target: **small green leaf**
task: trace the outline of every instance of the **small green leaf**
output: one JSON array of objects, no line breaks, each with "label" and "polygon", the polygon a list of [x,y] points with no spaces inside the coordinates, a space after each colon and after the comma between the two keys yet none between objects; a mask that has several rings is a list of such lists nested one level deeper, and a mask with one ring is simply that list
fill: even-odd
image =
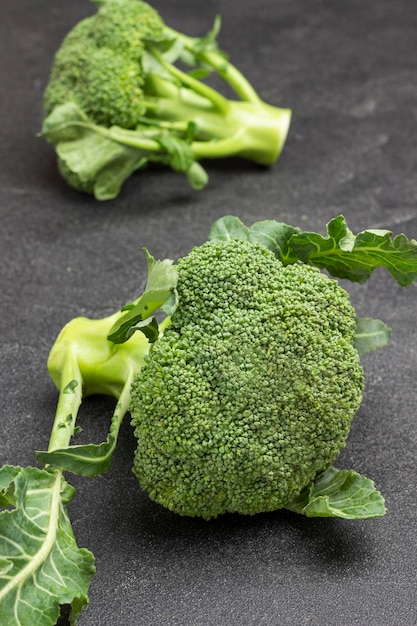
[{"label": "small green leaf", "polygon": [[206,78],[210,75],[210,71],[208,69],[204,68],[197,68],[187,72],[188,75],[195,79],[201,80]]},{"label": "small green leaf", "polygon": [[89,122],[88,118],[82,110],[73,102],[69,102],[65,104],[58,106],[44,119],[41,132],[41,135],[54,145],[62,141],[70,141],[79,138],[82,133],[79,128],[83,128],[83,124]]},{"label": "small green leaf", "polygon": [[133,326],[129,330],[130,337],[135,331],[140,330],[146,337],[150,343],[154,343],[158,339],[159,335],[159,326],[157,321],[155,317],[151,317],[139,321]]},{"label": "small green leaf", "polygon": [[168,155],[168,163],[174,171],[185,172],[191,167],[195,160],[190,144],[184,140],[174,135],[165,134],[158,137],[158,142]]},{"label": "small green leaf", "polygon": [[249,228],[243,224],[239,218],[228,215],[217,220],[213,225],[210,231],[209,239],[217,241],[226,241],[234,239],[255,242],[272,251],[278,259],[282,261],[284,264],[293,263],[298,260],[292,254],[289,245],[289,241],[293,235],[302,231],[298,228],[273,220],[267,220],[256,222]]},{"label": "small green leaf", "polygon": [[108,339],[114,343],[123,343],[129,339],[135,330],[143,330],[142,322],[151,317],[153,313],[168,303],[172,312],[172,305],[175,300],[172,299],[172,295],[176,288],[178,277],[177,271],[171,260],[156,261],[145,248],[148,265],[148,279],[143,294],[125,314],[120,317],[110,330]]},{"label": "small green leaf", "polygon": [[78,386],[78,381],[75,379],[73,379],[65,386],[62,392],[64,394],[72,394]]},{"label": "small green leaf", "polygon": [[184,50],[184,42],[179,38],[173,35],[171,37],[165,33],[157,40],[153,35],[150,39],[142,38],[146,46],[141,58],[141,63],[144,77],[150,74],[159,76],[169,81],[173,81],[172,75],[165,69],[154,53],[155,49],[165,61],[172,64],[179,60],[183,60]]},{"label": "small green leaf", "polygon": [[175,135],[162,134],[156,139],[166,154],[157,159],[168,165],[175,171],[185,173],[190,186],[194,189],[199,190],[205,187],[208,181],[208,175],[204,169],[195,159],[192,149],[188,140],[188,136],[192,141],[192,137],[196,130],[195,125],[191,124],[187,126],[187,139],[183,139]]},{"label": "small green leaf", "polygon": [[311,517],[338,517],[346,519],[368,519],[383,516],[386,512],[384,499],[371,480],[364,477],[352,470],[341,470],[331,467],[318,475],[315,480],[305,487],[297,498],[284,507],[288,510]]},{"label": "small green leaf", "polygon": [[207,185],[208,181],[208,175],[206,171],[198,161],[194,161],[189,168],[185,173],[188,181],[191,187],[196,190],[201,190]]},{"label": "small green leaf", "polygon": [[58,620],[61,604],[71,604],[71,623],[76,624],[79,614],[88,601],[88,592],[90,581],[95,572],[93,555],[87,550],[78,548],[66,510],[74,491],[63,479],[60,471],[55,468],[44,470],[32,467],[24,468],[6,466],[0,469],[0,484],[4,485],[9,480],[8,491],[14,494],[15,509],[0,512],[0,607],[1,623],[10,626],[19,626],[36,623],[45,626],[54,626]]},{"label": "small green leaf", "polygon": [[200,38],[193,40],[193,50],[197,55],[207,53],[205,52],[218,51],[217,38],[220,32],[221,26],[221,15],[216,15],[213,25],[212,29],[208,31],[206,35]]},{"label": "small green leaf", "polygon": [[45,451],[36,451],[36,460],[47,465],[50,464],[77,475],[92,477],[100,475],[109,471],[112,457],[117,443],[117,435],[111,430],[106,440],[99,444],[72,445],[65,448],[57,449],[49,452]]},{"label": "small green leaf", "polygon": [[165,315],[170,316],[174,313],[178,305],[179,300],[178,296],[178,292],[175,288],[171,293],[167,299],[160,307],[160,309]]},{"label": "small green leaf", "polygon": [[356,329],[354,337],[354,344],[360,355],[361,354],[365,354],[385,346],[391,337],[392,331],[385,323],[380,320],[371,318],[364,318],[358,317],[356,320]]},{"label": "small green leaf", "polygon": [[289,241],[294,234],[301,232],[300,229],[283,223],[272,220],[266,220],[254,223],[249,229],[249,240],[260,244],[272,251],[278,259],[285,264],[294,263],[295,260],[291,252],[289,245]]},{"label": "small green leaf", "polygon": [[[213,71],[213,67],[208,63],[206,63],[206,57],[213,53],[215,53],[227,62],[228,54],[224,51],[219,49],[217,41],[221,26],[221,17],[217,15],[214,21],[213,26],[207,34],[199,38],[194,38],[188,37],[185,39],[180,37],[179,41],[184,43],[182,49],[178,46],[176,51],[177,53],[176,57],[172,54],[169,56],[163,51],[163,57],[171,62],[180,61],[186,65],[193,68],[189,74],[198,78],[202,77],[204,78]],[[158,50],[162,49],[158,43]]]},{"label": "small green leaf", "polygon": [[216,241],[228,241],[238,239],[236,240],[249,241],[249,229],[238,217],[227,215],[215,221],[212,226],[209,233],[209,240]]},{"label": "small green leaf", "polygon": [[189,121],[187,125],[186,138],[185,138],[188,143],[192,143],[194,140],[197,134],[198,130],[198,126],[196,122],[194,121]]}]

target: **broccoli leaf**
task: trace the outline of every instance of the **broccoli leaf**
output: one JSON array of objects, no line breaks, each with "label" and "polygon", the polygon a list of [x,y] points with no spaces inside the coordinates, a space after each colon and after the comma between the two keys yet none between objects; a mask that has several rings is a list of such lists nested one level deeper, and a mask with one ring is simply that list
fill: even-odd
[{"label": "broccoli leaf", "polygon": [[72,473],[85,476],[92,477],[105,473],[110,469],[111,459],[117,443],[117,437],[120,424],[113,420],[110,431],[105,442],[99,444],[71,445],[65,448],[56,449],[51,451],[36,451],[36,459],[45,464],[52,464]]},{"label": "broccoli leaf", "polygon": [[196,38],[193,43],[193,51],[197,54],[201,54],[205,52],[215,51],[219,50],[217,42],[217,38],[220,32],[221,26],[221,15],[216,15],[212,29],[204,36],[200,38]]},{"label": "broccoli leaf", "polygon": [[354,235],[347,225],[344,216],[335,217],[327,225],[327,235],[323,236],[313,232],[304,232],[300,229],[274,220],[267,220],[254,223],[249,229],[237,217],[225,216],[214,223],[210,231],[209,238],[215,240],[241,239],[258,242],[272,251],[285,264],[301,262],[325,269],[333,276],[361,283],[365,282],[377,267],[385,267],[401,286],[407,286],[417,279],[417,241],[408,239],[403,233],[393,237],[391,231],[370,229]]},{"label": "broccoli leaf", "polygon": [[80,128],[83,128],[84,123],[89,123],[88,117],[74,102],[69,102],[63,105],[57,106],[43,122],[41,134],[43,136],[55,146],[61,141],[69,141],[79,138],[81,133]]},{"label": "broccoli leaf", "polygon": [[417,277],[417,244],[416,240],[408,240],[404,233],[393,237],[391,231],[385,230],[366,230],[354,235],[349,229],[343,216],[338,216],[330,221],[327,225],[327,236],[309,232],[296,233],[292,236],[289,244],[294,257],[304,262],[325,269],[333,276],[361,283],[365,282],[377,267],[385,267],[402,287],[412,283]]},{"label": "broccoli leaf", "polygon": [[216,241],[227,241],[233,239],[255,242],[272,251],[278,259],[285,264],[294,262],[289,245],[290,239],[294,233],[303,232],[298,228],[290,226],[284,223],[273,220],[267,220],[256,222],[250,227],[245,226],[239,218],[232,216],[225,216],[214,223],[209,234],[209,239]]},{"label": "broccoli leaf", "polygon": [[[159,53],[163,56],[164,60],[174,64],[178,60],[194,69],[189,73],[198,76],[202,72],[201,76],[206,77],[213,69],[210,65],[203,62],[206,54],[214,53],[227,62],[227,53],[218,49],[217,39],[221,26],[221,16],[216,16],[212,29],[207,34],[202,37],[189,37],[174,31],[165,25],[164,30],[160,38],[153,36],[149,38],[145,37],[144,40],[150,49],[157,49]],[[145,72],[155,72],[169,78],[169,73],[163,70],[154,55],[145,52],[142,65]]]},{"label": "broccoli leaf", "polygon": [[292,235],[303,232],[300,229],[283,223],[272,220],[266,220],[255,223],[249,228],[249,240],[258,243],[271,250],[280,261],[285,265],[295,262],[290,245]]},{"label": "broccoli leaf", "polygon": [[203,189],[207,185],[208,181],[208,175],[206,171],[198,161],[194,161],[185,173],[185,174],[190,185],[193,189],[198,190]]},{"label": "broccoli leaf", "polygon": [[305,487],[299,496],[284,507],[288,510],[311,517],[338,517],[346,519],[365,519],[383,516],[386,512],[384,498],[376,489],[372,480],[364,477],[352,470],[341,470],[331,467],[317,476],[315,480]]},{"label": "broccoli leaf", "polygon": [[61,172],[69,184],[77,189],[92,192],[98,200],[105,200],[115,198],[119,193],[124,182],[137,169],[143,165],[149,154],[147,150],[124,144],[118,140],[116,129],[105,129],[91,123],[79,108],[73,103],[68,103],[56,108],[44,122],[41,134],[55,146],[60,165]]},{"label": "broccoli leaf", "polygon": [[158,138],[158,142],[167,153],[167,158],[172,169],[179,172],[186,172],[190,167],[194,161],[194,156],[190,146],[187,142],[182,139],[171,134],[171,135],[166,134]]},{"label": "broccoli leaf", "polygon": [[385,323],[380,320],[371,318],[364,318],[358,317],[356,320],[356,329],[354,337],[354,344],[360,355],[361,354],[365,354],[385,346],[388,342],[391,336],[392,332],[390,328]]},{"label": "broccoli leaf", "polygon": [[153,332],[155,328],[155,323],[152,314],[159,309],[168,314],[172,314],[176,300],[175,294],[178,277],[177,271],[171,260],[156,261],[145,248],[148,266],[148,279],[142,296],[134,303],[123,308],[126,312],[112,327],[107,338],[114,343],[123,343],[129,339],[136,330],[144,332],[149,340],[156,340],[158,333]]},{"label": "broccoli leaf", "polygon": [[4,466],[0,471],[0,485],[3,495],[1,504],[9,503],[14,508],[0,512],[0,608],[1,622],[10,626],[19,626],[23,624],[40,623],[44,626],[54,626],[59,616],[59,604],[71,604],[71,623],[76,624],[79,614],[88,601],[88,588],[95,571],[93,555],[87,550],[78,548],[66,510],[75,490],[63,480],[61,471],[56,468],[45,469]]},{"label": "broccoli leaf", "polygon": [[214,241],[225,241],[236,240],[249,241],[249,228],[238,218],[231,215],[227,215],[215,221],[210,230],[208,239]]},{"label": "broccoli leaf", "polygon": [[194,124],[188,124],[185,128],[185,138],[167,132],[162,125],[142,121],[136,130],[127,130],[117,126],[109,128],[92,123],[85,114],[76,104],[70,102],[64,105],[56,107],[44,121],[41,135],[55,146],[60,171],[70,185],[79,190],[94,194],[97,200],[106,200],[114,198],[118,195],[125,180],[131,176],[133,172],[142,168],[149,162],[159,162],[168,165],[175,171],[185,173],[189,184],[195,189],[201,189],[208,183],[208,177],[204,169],[195,159],[191,146]]},{"label": "broccoli leaf", "polygon": [[185,173],[190,186],[194,189],[199,190],[205,187],[208,181],[208,175],[202,166],[195,159],[190,143],[183,139],[172,134],[170,135],[166,134],[158,137],[157,141],[166,153],[166,155],[160,158],[161,162],[168,164],[174,171]]}]

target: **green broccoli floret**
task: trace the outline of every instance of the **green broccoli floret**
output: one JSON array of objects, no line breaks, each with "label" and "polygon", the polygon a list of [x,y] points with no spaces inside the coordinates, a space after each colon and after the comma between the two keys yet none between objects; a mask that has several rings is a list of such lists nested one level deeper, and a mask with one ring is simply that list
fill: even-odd
[{"label": "green broccoli floret", "polygon": [[145,49],[145,41],[149,38],[161,39],[163,31],[163,23],[156,11],[146,3],[138,0],[109,0],[101,4],[98,14],[80,21],[67,35],[55,57],[50,79],[44,94],[44,108],[48,116],[55,107],[73,101],[90,117],[93,122],[107,126],[117,125],[126,128],[136,128],[139,119],[147,112],[143,94],[144,76],[141,62]]},{"label": "green broccoli floret", "polygon": [[284,266],[271,252],[254,243],[231,241],[205,243],[177,263],[179,305],[172,317],[172,324],[152,347],[144,368],[133,383],[131,409],[138,441],[134,470],[143,488],[158,502],[180,514],[210,518],[225,512],[250,514],[278,509],[294,498],[318,473],[332,464],[345,444],[351,421],[362,400],[363,374],[358,353],[354,345],[355,315],[347,293],[333,280],[329,279],[315,268],[295,265]]},{"label": "green broccoli floret", "polygon": [[[217,47],[216,40],[219,23],[203,38],[189,37],[168,27],[153,8],[140,0],[95,0],[99,7],[97,13],[79,22],[66,37],[56,55],[44,96],[45,118],[41,134],[55,146],[59,159],[67,164],[59,169],[69,184],[81,190],[94,193],[98,199],[112,198],[118,194],[121,184],[135,170],[149,162],[158,162],[168,165],[176,171],[185,172],[191,185],[199,190],[207,183],[207,176],[191,165],[200,159],[242,156],[264,165],[272,165],[281,153],[289,127],[291,112],[264,103],[247,80]],[[215,71],[234,91],[238,99],[230,100],[201,79]],[[115,143],[127,149],[136,148],[135,166],[124,167],[111,156]],[[97,141],[101,154],[101,169],[90,168],[88,155],[97,153]],[[95,183],[104,168],[106,178],[112,179],[112,186],[103,190],[103,182]],[[102,156],[108,154],[111,167]],[[190,71],[184,71],[184,65],[190,67]],[[68,140],[68,128],[72,136]]]}]

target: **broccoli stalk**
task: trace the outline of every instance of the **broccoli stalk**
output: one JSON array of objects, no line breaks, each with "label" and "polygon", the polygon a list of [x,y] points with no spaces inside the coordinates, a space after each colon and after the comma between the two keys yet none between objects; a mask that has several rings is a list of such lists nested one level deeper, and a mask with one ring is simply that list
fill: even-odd
[{"label": "broccoli stalk", "polygon": [[[372,518],[385,514],[384,500],[372,481],[351,470],[337,469],[331,464],[342,447],[362,393],[362,372],[358,356],[387,344],[391,332],[381,321],[355,317],[346,292],[316,268],[324,268],[334,276],[364,283],[376,267],[385,266],[401,286],[408,285],[417,279],[417,242],[376,229],[353,235],[342,216],[329,222],[326,237],[273,221],[258,222],[249,228],[230,215],[214,224],[207,242],[176,263],[155,260],[147,252],[148,278],[143,295],[111,316],[101,319],[75,318],[61,331],[50,353],[47,367],[60,393],[48,449],[36,455],[46,468],[2,466],[0,473],[0,535],[0,614],[9,626],[30,622],[34,609],[42,614],[45,625],[53,626],[59,615],[59,604],[71,604],[73,625],[88,600],[88,588],[94,572],[93,554],[77,546],[66,509],[75,491],[63,477],[63,470],[91,477],[108,471],[122,418],[130,409],[139,441],[133,469],[151,497],[181,514],[212,517],[230,509],[248,514],[279,507],[310,517]],[[107,440],[100,444],[73,445],[77,432],[76,419],[83,397],[95,393],[110,395],[117,400]],[[211,495],[220,470],[222,488]],[[302,419],[291,420],[291,412],[302,410]],[[272,332],[280,317],[282,335]],[[282,419],[270,423],[271,410],[280,419],[283,406]],[[278,289],[283,297],[274,298],[270,288]],[[304,435],[309,439],[303,452]],[[212,382],[209,392],[205,380]]]},{"label": "broccoli stalk", "polygon": [[[289,128],[291,111],[265,104],[248,81],[217,47],[216,38],[221,24],[218,18],[213,29],[204,38],[191,38],[170,28],[149,5],[139,0],[104,0],[95,15],[80,22],[66,37],[56,55],[44,100],[46,116],[41,134],[55,146],[60,170],[70,185],[103,200],[116,197],[123,183],[134,171],[154,162],[163,164],[185,174],[192,187],[200,189],[206,185],[208,178],[200,159],[240,156],[266,166],[272,165],[281,153]],[[238,99],[229,99],[201,79],[214,72],[234,91]],[[178,66],[178,62],[192,69],[188,72]]]},{"label": "broccoli stalk", "polygon": [[[71,465],[68,469],[84,475],[93,476],[108,470],[122,420],[129,410],[131,384],[144,366],[150,346],[170,324],[169,314],[160,324],[156,322],[153,313],[160,308],[168,314],[175,308],[175,296],[170,300],[175,291],[177,273],[170,260],[156,261],[145,249],[148,266],[148,279],[144,292],[137,300],[110,316],[99,320],[81,317],[71,320],[62,330],[51,349],[48,360],[48,370],[59,392],[59,397],[53,431],[48,451],[37,455],[37,459],[47,463],[52,459],[53,465],[64,466],[69,455]],[[100,445],[74,446],[68,447],[69,440],[74,435],[75,421],[83,397],[95,394],[109,395],[117,399],[107,441]],[[123,335],[124,342],[119,341],[120,331]],[[120,329],[114,334],[113,328]],[[140,333],[133,332],[140,329]]]},{"label": "broccoli stalk", "polygon": [[[111,429],[106,443],[99,446],[94,455],[94,463],[90,458],[88,464],[80,466],[79,474],[92,476],[107,470],[115,447],[120,425],[129,408],[130,398],[130,388],[134,378],[144,365],[144,358],[149,349],[149,343],[144,334],[135,334],[126,350],[126,344],[116,346],[107,340],[107,334],[120,315],[116,314],[100,320],[93,320],[85,318],[75,318],[64,327],[51,350],[48,361],[48,370],[59,392],[59,398],[48,450],[44,455],[40,452],[38,459],[47,463],[49,458],[53,455],[55,465],[60,466],[63,461],[59,455],[67,456],[69,443],[76,432],[75,421],[83,398],[93,394],[109,395],[117,399],[111,422]],[[75,457],[89,453],[90,446],[81,447],[73,446],[69,450]]]},{"label": "broccoli stalk", "polygon": [[178,122],[191,119],[198,130],[198,136],[204,141],[194,141],[191,146],[196,158],[218,158],[238,155],[263,165],[272,165],[277,159],[281,152],[286,139],[291,116],[289,109],[280,109],[263,102],[244,76],[218,51],[198,52],[196,41],[167,28],[167,32],[184,44],[186,49],[193,52],[198,62],[202,62],[218,73],[235,91],[242,101],[229,100],[212,88],[182,71],[169,62],[152,45],[147,49],[176,83],[177,87],[157,73],[150,73],[147,77],[147,86],[150,95],[156,98],[156,107],[151,101],[148,115],[157,119]]}]

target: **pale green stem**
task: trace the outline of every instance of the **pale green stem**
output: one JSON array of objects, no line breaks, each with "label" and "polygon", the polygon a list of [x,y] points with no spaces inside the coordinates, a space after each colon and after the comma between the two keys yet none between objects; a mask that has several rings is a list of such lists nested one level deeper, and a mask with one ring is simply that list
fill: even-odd
[{"label": "pale green stem", "polygon": [[187,49],[197,56],[201,60],[215,70],[222,79],[229,84],[236,93],[242,100],[255,103],[261,101],[255,90],[244,75],[220,53],[215,50],[203,50],[199,52],[195,50],[195,39],[178,32],[171,28],[166,26],[165,29],[168,34],[182,41]]},{"label": "pale green stem", "polygon": [[174,77],[178,79],[181,83],[208,100],[222,113],[226,113],[229,108],[229,101],[216,91],[204,83],[196,79],[177,68],[170,63],[166,61],[158,51],[152,47],[150,47],[151,52],[162,66]]},{"label": "pale green stem", "polygon": [[70,349],[65,358],[61,376],[60,390],[54,423],[52,428],[48,451],[52,451],[58,449],[68,446],[74,433],[75,423],[76,419],[82,400],[82,378],[75,352]]},{"label": "pale green stem", "polygon": [[113,415],[112,422],[112,432],[115,438],[113,449],[115,448],[120,427],[125,416],[129,409],[131,394],[131,386],[136,373],[133,367],[130,370],[117,402]]},{"label": "pale green stem", "polygon": [[242,146],[242,138],[245,132],[241,131],[229,138],[217,140],[205,141],[196,141],[190,144],[193,154],[197,159],[202,158],[218,158],[236,154]]}]

